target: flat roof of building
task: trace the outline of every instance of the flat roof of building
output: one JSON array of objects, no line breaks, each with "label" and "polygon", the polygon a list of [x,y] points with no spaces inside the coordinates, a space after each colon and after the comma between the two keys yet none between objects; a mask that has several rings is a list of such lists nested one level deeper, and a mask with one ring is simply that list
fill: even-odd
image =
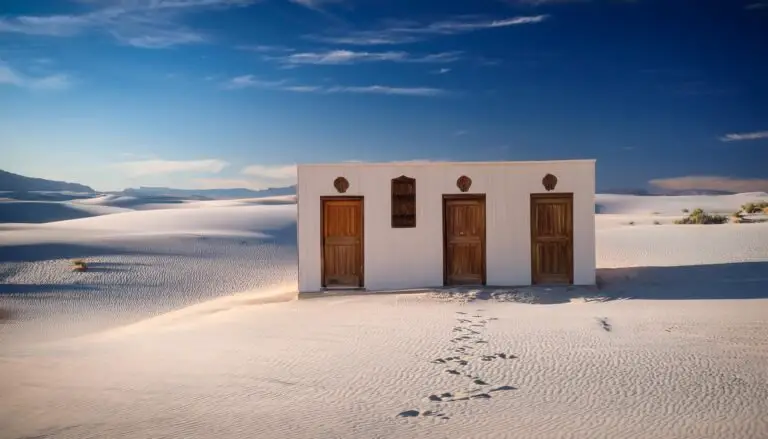
[{"label": "flat roof of building", "polygon": [[594,164],[597,159],[572,159],[568,160],[551,160],[529,161],[425,161],[420,161],[416,160],[412,161],[386,162],[366,162],[362,161],[358,162],[351,161],[349,162],[327,163],[299,163],[296,167],[332,167],[375,166],[434,166],[459,165],[463,166],[494,165],[519,165],[542,164],[556,164],[560,163],[565,164],[590,163]]}]

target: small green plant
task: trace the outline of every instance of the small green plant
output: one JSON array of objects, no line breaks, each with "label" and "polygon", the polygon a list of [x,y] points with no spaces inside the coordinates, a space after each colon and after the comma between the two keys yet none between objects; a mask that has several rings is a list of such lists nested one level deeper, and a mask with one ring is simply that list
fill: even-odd
[{"label": "small green plant", "polygon": [[686,217],[675,221],[675,224],[723,224],[728,222],[728,218],[725,216],[705,213],[701,208],[697,208]]},{"label": "small green plant", "polygon": [[86,271],[87,269],[87,264],[84,260],[80,259],[77,259],[72,261],[73,267],[73,271],[82,272]]},{"label": "small green plant", "polygon": [[751,202],[746,204],[741,207],[741,211],[746,214],[750,214],[759,213],[768,207],[768,202],[764,201],[758,202]]}]

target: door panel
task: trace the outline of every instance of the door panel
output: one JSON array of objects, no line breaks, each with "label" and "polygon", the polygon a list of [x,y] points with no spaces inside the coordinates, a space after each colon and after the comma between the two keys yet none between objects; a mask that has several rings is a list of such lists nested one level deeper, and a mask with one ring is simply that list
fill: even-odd
[{"label": "door panel", "polygon": [[480,285],[485,283],[485,200],[483,196],[463,196],[459,198],[444,198],[444,238],[445,242],[444,251],[444,281],[446,285]]},{"label": "door panel", "polygon": [[572,194],[557,194],[556,196],[547,194],[531,194],[531,235],[532,257],[532,283],[537,284],[573,284],[573,247]]},{"label": "door panel", "polygon": [[362,287],[364,267],[363,254],[363,204],[361,198],[322,199],[322,249],[323,265],[322,283],[323,287]]}]

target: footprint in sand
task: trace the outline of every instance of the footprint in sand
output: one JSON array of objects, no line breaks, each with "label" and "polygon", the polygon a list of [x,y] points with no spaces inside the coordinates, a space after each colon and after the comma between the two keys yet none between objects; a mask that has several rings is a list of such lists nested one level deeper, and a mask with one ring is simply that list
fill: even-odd
[{"label": "footprint in sand", "polygon": [[459,375],[461,373],[455,370],[451,369],[452,370],[446,370],[447,373],[455,375]]},{"label": "footprint in sand", "polygon": [[415,410],[408,410],[402,412],[397,415],[399,417],[415,417],[419,416],[419,412]]},{"label": "footprint in sand", "polygon": [[492,396],[486,393],[483,393],[481,394],[474,395],[470,398],[477,399],[490,399],[491,397]]},{"label": "footprint in sand", "polygon": [[462,312],[458,311],[460,312],[456,312],[456,314],[464,315],[468,314],[466,312]]},{"label": "footprint in sand", "polygon": [[445,392],[440,395],[441,398],[449,398],[453,397],[453,394],[450,392]]},{"label": "footprint in sand", "polygon": [[489,390],[489,392],[507,391],[510,390],[517,390],[515,387],[511,386],[502,386]]},{"label": "footprint in sand", "polygon": [[473,382],[478,385],[487,385],[489,384],[480,379],[475,379]]},{"label": "footprint in sand", "polygon": [[431,401],[438,402],[442,401],[442,398],[439,396],[435,395],[431,395],[427,398]]},{"label": "footprint in sand", "polygon": [[607,318],[599,318],[597,319],[601,326],[605,331],[610,332],[612,328],[612,325],[609,323]]},{"label": "footprint in sand", "polygon": [[519,358],[517,356],[513,354],[497,353],[494,355],[502,359],[515,359]]},{"label": "footprint in sand", "polygon": [[443,364],[447,362],[444,359],[440,358],[432,361],[432,363],[441,364]]},{"label": "footprint in sand", "polygon": [[438,417],[444,417],[444,419],[449,419],[444,415],[446,414],[434,411],[428,410],[421,413],[421,416],[427,417],[431,416]]}]

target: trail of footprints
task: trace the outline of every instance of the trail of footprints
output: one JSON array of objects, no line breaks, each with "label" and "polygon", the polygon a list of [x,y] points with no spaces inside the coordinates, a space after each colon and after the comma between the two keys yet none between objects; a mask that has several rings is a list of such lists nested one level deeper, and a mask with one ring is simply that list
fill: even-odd
[{"label": "trail of footprints", "polygon": [[508,385],[496,386],[487,382],[480,376],[469,372],[470,364],[475,365],[495,361],[517,360],[517,355],[503,352],[499,352],[491,354],[479,353],[488,342],[483,336],[483,331],[488,323],[497,319],[493,317],[485,317],[479,313],[484,310],[477,310],[477,314],[469,315],[464,312],[457,312],[457,325],[452,328],[451,349],[451,355],[430,361],[434,364],[444,366],[443,373],[464,377],[467,382],[468,390],[437,393],[427,396],[425,401],[435,405],[434,409],[421,411],[415,410],[409,410],[399,413],[397,417],[438,417],[442,419],[450,419],[441,409],[447,403],[480,399],[491,399],[494,393],[517,389]]}]

